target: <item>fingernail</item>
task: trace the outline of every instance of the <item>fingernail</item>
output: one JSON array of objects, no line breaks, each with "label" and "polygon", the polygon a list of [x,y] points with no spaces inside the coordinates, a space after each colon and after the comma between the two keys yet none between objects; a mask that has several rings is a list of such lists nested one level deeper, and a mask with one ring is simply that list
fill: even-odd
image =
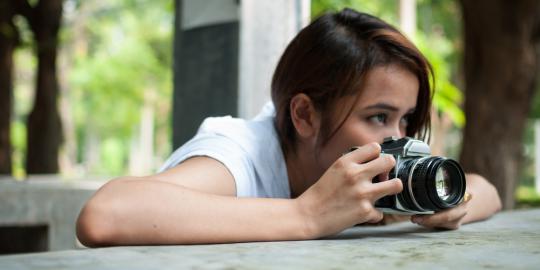
[{"label": "fingernail", "polygon": [[382,153],[381,152],[380,156],[383,157],[387,158],[393,161],[395,161],[395,159],[393,155],[392,154]]}]

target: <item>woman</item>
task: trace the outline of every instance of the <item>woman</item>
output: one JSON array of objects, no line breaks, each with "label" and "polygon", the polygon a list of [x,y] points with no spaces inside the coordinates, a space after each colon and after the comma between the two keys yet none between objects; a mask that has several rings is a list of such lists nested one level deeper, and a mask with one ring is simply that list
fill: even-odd
[{"label": "woman", "polygon": [[[393,136],[424,138],[429,131],[431,98],[430,79],[431,67],[415,46],[393,27],[372,16],[347,9],[338,13],[323,15],[301,31],[289,45],[278,63],[272,82],[272,100],[255,119],[248,121],[227,117],[206,119],[195,137],[172,155],[160,173],[145,177],[122,177],[108,182],[87,203],[79,215],[77,234],[82,243],[89,246],[148,244],[178,244],[313,239],[337,233],[355,224],[380,222],[384,215],[373,206],[379,198],[401,192],[403,187],[400,179],[388,179],[388,173],[396,163],[392,156],[380,155],[382,138]],[[411,221],[423,226],[456,229],[462,224],[488,218],[501,208],[497,190],[481,176],[468,174],[466,190],[473,198],[454,208],[431,215],[413,216]],[[356,150],[345,154],[351,146],[361,146]],[[387,181],[371,182],[376,177]]]}]

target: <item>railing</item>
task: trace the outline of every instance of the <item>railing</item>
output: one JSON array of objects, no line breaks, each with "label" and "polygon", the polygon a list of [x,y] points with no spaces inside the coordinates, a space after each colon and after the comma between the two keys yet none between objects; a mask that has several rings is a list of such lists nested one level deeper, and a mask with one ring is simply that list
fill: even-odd
[{"label": "railing", "polygon": [[79,247],[75,234],[75,221],[80,210],[85,202],[104,182],[84,181],[73,181],[59,180],[59,176],[33,176],[30,180],[18,181],[12,179],[0,178],[0,254],[71,249]]}]

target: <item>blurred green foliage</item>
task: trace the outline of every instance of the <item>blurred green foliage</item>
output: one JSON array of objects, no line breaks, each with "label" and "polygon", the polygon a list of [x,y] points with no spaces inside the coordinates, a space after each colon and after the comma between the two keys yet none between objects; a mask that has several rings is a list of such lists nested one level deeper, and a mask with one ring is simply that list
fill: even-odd
[{"label": "blurred green foliage", "polygon": [[535,183],[534,184],[535,178],[535,168],[534,164],[535,154],[535,131],[534,129],[535,121],[540,121],[537,119],[531,119],[527,121],[523,139],[524,143],[524,150],[523,148],[524,156],[522,172],[520,179],[520,183],[526,186],[533,187]]},{"label": "blurred green foliage", "polygon": [[516,196],[517,200],[516,208],[521,208],[540,207],[540,194],[536,192],[535,188],[530,186],[529,186],[522,185],[517,188],[516,192]]},{"label": "blurred green foliage", "polygon": [[351,8],[361,12],[364,12],[378,17],[393,25],[399,25],[399,20],[398,16],[399,1],[393,0],[381,0],[377,1],[359,0],[312,0],[311,14],[312,18],[321,15],[326,12],[333,11],[338,11],[344,8]]},{"label": "blurred green foliage", "polygon": [[[66,174],[96,174],[113,175],[126,174],[130,158],[139,138],[142,109],[146,103],[152,109],[154,117],[154,156],[150,160],[158,160],[151,167],[156,168],[160,162],[159,157],[166,157],[170,152],[170,118],[172,87],[172,32],[174,17],[174,1],[160,0],[122,0],[107,2],[96,0],[65,0],[63,24],[61,29],[58,74],[61,88],[60,105],[66,140],[72,140],[70,144],[66,141],[62,150],[63,158],[71,168],[71,172],[62,171]],[[25,118],[29,111],[33,96],[33,86],[21,77],[29,77],[28,81],[32,81],[35,59],[32,54],[31,34],[22,20],[16,21],[22,31],[23,46],[18,49],[15,65],[18,73],[15,92],[15,114],[12,132],[12,142],[14,146],[14,176],[24,175],[25,131]]]},{"label": "blurred green foliage", "polygon": [[[165,132],[168,139],[170,128],[170,103],[172,92],[172,45],[173,9],[172,1],[130,0],[107,2],[88,0],[77,2],[75,11],[87,12],[83,28],[87,51],[75,55],[73,67],[69,79],[74,117],[77,128],[76,132],[79,145],[78,162],[84,162],[84,152],[92,150],[84,148],[99,146],[99,159],[90,169],[95,173],[116,175],[125,173],[129,155],[131,141],[137,137],[138,126],[141,120],[141,109],[147,101],[156,113],[154,127],[156,132]],[[66,36],[77,46],[77,33],[67,33]],[[93,135],[99,144],[84,144]],[[67,24],[63,31],[74,31]],[[165,156],[169,153],[156,153],[161,156]],[[167,141],[158,143],[170,145]],[[157,148],[166,151],[168,147]]]},{"label": "blurred green foliage", "polygon": [[431,82],[435,85],[435,93],[433,97],[433,105],[440,111],[449,115],[453,122],[457,127],[462,128],[465,123],[465,116],[461,106],[463,99],[463,95],[460,89],[455,84],[451,82],[451,77],[449,63],[449,57],[453,50],[449,41],[441,36],[434,35],[428,39],[422,32],[416,33],[415,43],[429,61],[433,69],[435,82]]}]

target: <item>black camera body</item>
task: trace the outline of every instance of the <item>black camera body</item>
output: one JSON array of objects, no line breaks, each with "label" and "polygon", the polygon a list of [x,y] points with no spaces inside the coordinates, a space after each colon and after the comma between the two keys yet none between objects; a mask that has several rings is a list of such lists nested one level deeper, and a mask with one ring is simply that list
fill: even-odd
[{"label": "black camera body", "polygon": [[430,214],[454,207],[464,199],[466,184],[465,175],[459,163],[451,159],[438,156],[431,156],[429,145],[422,141],[406,137],[399,139],[394,137],[384,138],[384,142],[381,145],[381,154],[392,154],[396,160],[396,164],[389,174],[389,179],[398,178],[403,182],[403,191],[398,194],[386,196],[380,199],[375,202],[375,207],[386,213],[411,215],[412,214]]}]

